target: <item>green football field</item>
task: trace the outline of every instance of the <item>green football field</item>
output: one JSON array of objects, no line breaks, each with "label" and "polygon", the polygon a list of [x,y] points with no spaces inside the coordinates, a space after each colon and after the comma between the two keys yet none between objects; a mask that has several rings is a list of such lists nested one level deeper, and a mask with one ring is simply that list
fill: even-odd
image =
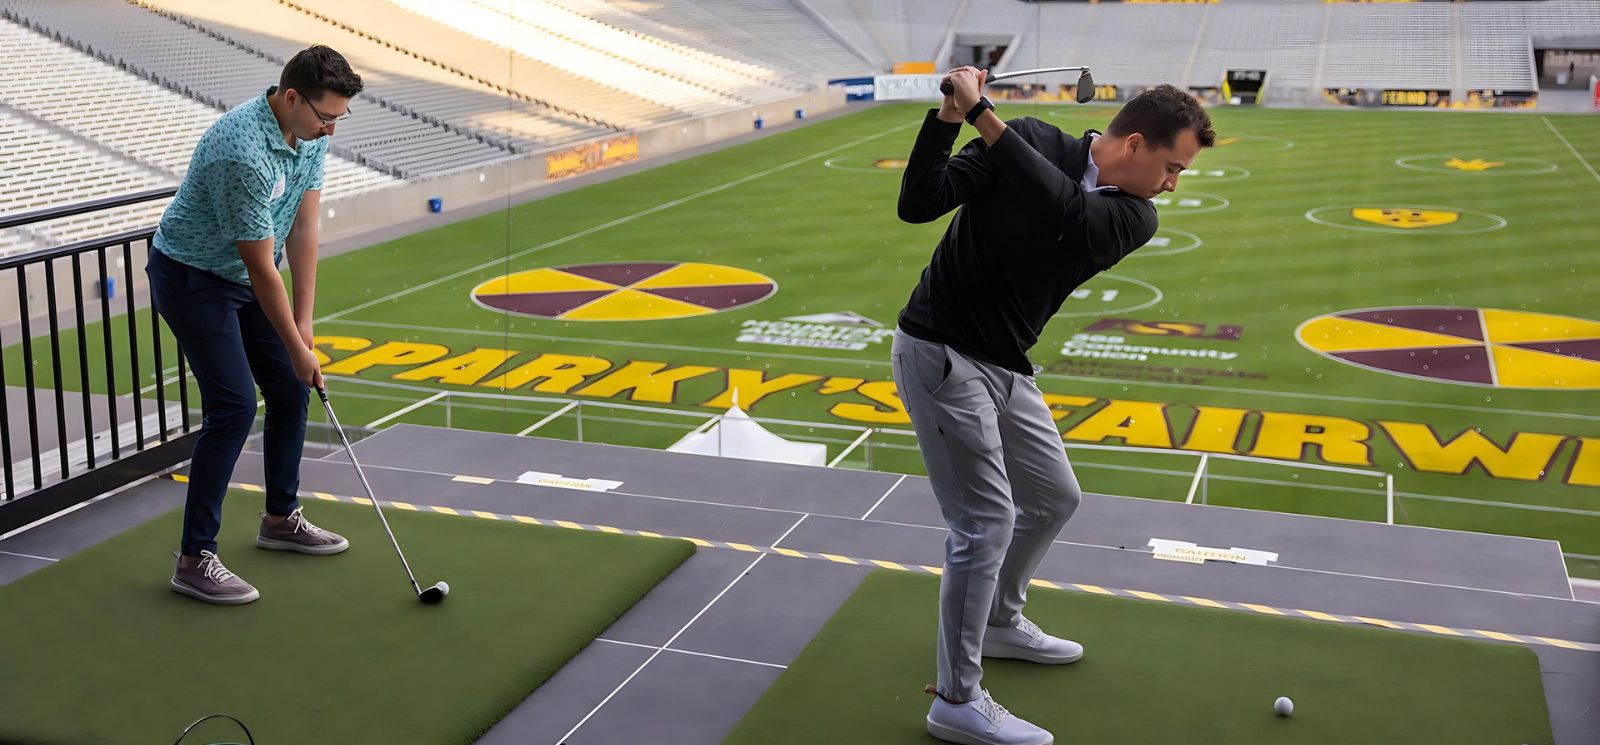
[{"label": "green football field", "polygon": [[[1219,140],[1159,207],[1162,228],[1152,243],[1081,288],[1045,331],[1032,356],[1086,490],[1179,501],[1189,496],[1201,453],[1251,458],[1208,458],[1196,502],[1374,520],[1388,519],[1385,488],[1392,476],[1395,522],[1558,539],[1574,574],[1600,577],[1600,541],[1600,256],[1595,250],[1600,132],[1590,117],[1469,112],[1213,110]],[[917,473],[922,466],[889,376],[889,331],[947,221],[908,226],[895,217],[900,170],[925,108],[886,104],[322,261],[316,330],[333,398],[347,424],[410,422],[518,432],[598,441],[664,447],[735,402],[785,437],[827,442],[831,459],[868,433],[840,464]],[[1031,114],[1075,133],[1106,126],[1112,107],[1006,104],[1004,116]],[[75,342],[68,341],[66,386],[76,387]],[[452,394],[391,417],[443,390]],[[22,364],[13,347],[7,370]]]}]

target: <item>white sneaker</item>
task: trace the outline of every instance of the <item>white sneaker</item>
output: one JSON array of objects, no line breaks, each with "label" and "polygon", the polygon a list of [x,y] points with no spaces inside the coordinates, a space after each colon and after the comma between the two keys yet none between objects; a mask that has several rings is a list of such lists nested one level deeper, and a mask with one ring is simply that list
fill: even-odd
[{"label": "white sneaker", "polygon": [[939,740],[966,745],[1051,745],[1054,741],[1051,733],[1011,714],[1003,707],[996,703],[985,689],[979,699],[959,704],[952,704],[936,696],[927,716],[928,733]]},{"label": "white sneaker", "polygon": [[982,656],[1019,659],[1046,664],[1065,664],[1075,662],[1083,656],[1084,648],[1078,643],[1046,634],[1035,624],[1023,617],[1016,628],[990,626],[986,628],[982,648]]}]

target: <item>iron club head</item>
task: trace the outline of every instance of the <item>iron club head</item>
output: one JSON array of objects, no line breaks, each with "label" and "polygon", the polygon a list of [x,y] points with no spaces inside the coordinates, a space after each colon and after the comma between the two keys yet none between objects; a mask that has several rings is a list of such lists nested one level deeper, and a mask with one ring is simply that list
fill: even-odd
[{"label": "iron club head", "polygon": [[447,582],[441,581],[419,593],[418,598],[425,604],[431,605],[440,603],[448,595],[449,589]]},{"label": "iron club head", "polygon": [[1078,103],[1086,103],[1094,99],[1095,93],[1095,85],[1089,69],[1085,67],[1081,72],[1076,91],[1077,95],[1076,99]]}]

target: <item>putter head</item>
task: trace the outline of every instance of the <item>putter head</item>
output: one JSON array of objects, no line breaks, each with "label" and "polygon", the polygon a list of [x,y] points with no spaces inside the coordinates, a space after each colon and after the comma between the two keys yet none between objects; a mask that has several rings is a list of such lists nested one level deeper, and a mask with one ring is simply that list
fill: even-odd
[{"label": "putter head", "polygon": [[1081,104],[1086,103],[1094,99],[1095,91],[1095,85],[1089,69],[1085,67],[1081,72],[1077,87],[1077,102]]},{"label": "putter head", "polygon": [[418,596],[422,603],[431,605],[440,603],[448,595],[449,587],[446,582],[440,581],[433,586],[422,591]]}]

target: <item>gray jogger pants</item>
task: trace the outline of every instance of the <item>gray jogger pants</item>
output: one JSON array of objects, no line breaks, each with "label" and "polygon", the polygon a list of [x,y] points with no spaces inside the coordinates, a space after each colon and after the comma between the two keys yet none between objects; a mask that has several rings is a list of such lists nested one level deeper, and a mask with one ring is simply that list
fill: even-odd
[{"label": "gray jogger pants", "polygon": [[940,592],[937,690],[949,701],[967,701],[980,697],[982,641],[986,625],[1013,626],[1019,622],[1029,581],[1055,538],[1082,500],[1079,485],[1066,457],[1063,442],[1034,379],[966,356],[946,346],[922,340],[897,330],[892,345],[893,376],[900,396],[910,414],[932,487],[949,529]]}]

